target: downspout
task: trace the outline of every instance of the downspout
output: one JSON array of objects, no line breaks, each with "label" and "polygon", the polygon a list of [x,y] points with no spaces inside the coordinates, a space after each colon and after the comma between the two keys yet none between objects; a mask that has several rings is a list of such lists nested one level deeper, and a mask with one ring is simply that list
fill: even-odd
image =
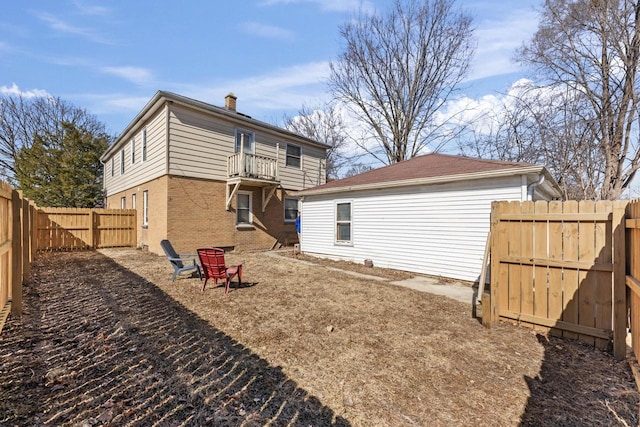
[{"label": "downspout", "polygon": [[531,201],[534,201],[534,189],[540,185],[545,181],[545,175],[541,173],[539,180],[528,185],[527,188],[527,192],[530,197]]}]

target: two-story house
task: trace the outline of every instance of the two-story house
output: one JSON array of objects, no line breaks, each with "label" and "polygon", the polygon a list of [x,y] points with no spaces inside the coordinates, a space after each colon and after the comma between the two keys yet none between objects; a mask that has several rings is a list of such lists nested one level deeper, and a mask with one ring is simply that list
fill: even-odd
[{"label": "two-story house", "polygon": [[254,119],[236,111],[236,97],[230,93],[225,99],[225,107],[220,107],[168,92],[159,90],[101,157],[104,167],[104,186],[107,208],[138,209],[138,245],[161,254],[160,240],[168,238],[179,252],[192,252],[199,247],[231,247],[239,249],[267,249],[284,236],[295,236],[295,222],[298,212],[298,200],[290,193],[325,183],[325,163],[327,146],[278,127]]}]

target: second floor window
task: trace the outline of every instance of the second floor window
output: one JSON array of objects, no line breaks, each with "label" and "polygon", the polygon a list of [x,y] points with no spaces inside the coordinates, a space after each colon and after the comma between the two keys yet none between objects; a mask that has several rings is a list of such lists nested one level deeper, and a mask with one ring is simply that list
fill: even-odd
[{"label": "second floor window", "polygon": [[147,160],[147,131],[145,127],[142,132],[142,160],[143,162]]},{"label": "second floor window", "polygon": [[125,171],[125,153],[123,148],[120,153],[120,174],[123,175]]},{"label": "second floor window", "polygon": [[301,167],[301,147],[295,145],[287,144],[286,149],[286,166],[290,167],[299,168]]},{"label": "second floor window", "polygon": [[132,139],[130,143],[131,157],[131,164],[134,164],[135,162],[135,139]]},{"label": "second floor window", "polygon": [[115,159],[113,156],[111,159],[111,176],[114,176],[115,164]]}]

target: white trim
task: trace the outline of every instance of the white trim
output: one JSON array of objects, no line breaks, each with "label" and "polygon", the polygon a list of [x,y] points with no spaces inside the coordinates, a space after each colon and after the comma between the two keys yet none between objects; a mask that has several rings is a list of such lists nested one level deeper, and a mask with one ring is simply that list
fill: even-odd
[{"label": "white trim", "polygon": [[[353,200],[336,200],[334,203],[334,244],[342,246],[353,246],[354,235],[353,234]],[[349,204],[349,221],[341,221],[343,224],[348,222],[349,226],[349,234],[350,240],[338,240],[338,206],[344,204]]]},{"label": "white trim", "polygon": [[148,203],[148,190],[144,190],[143,193],[143,216],[142,220],[143,222],[142,226],[148,226],[148,212],[149,208]]},{"label": "white trim", "polygon": [[296,212],[299,213],[300,209],[300,199],[296,197],[285,196],[283,199],[283,212],[284,222],[287,223],[291,223],[295,224],[296,220],[296,218],[291,219],[287,219],[286,216],[286,201],[289,200],[296,200],[297,204],[296,208]]},{"label": "white trim", "polygon": [[124,175],[125,171],[125,152],[124,147],[120,152],[120,175]]},{"label": "white trim", "polygon": [[135,163],[135,138],[132,138],[130,142],[130,149],[131,153],[130,154],[130,161],[131,165],[134,165]]},{"label": "white trim", "polygon": [[147,131],[146,127],[145,126],[142,130],[141,135],[142,140],[141,145],[141,162],[145,162],[147,159],[148,150]]},{"label": "white trim", "polygon": [[[253,196],[252,198],[253,193],[249,191],[237,191],[236,196],[236,226],[249,226],[253,224],[253,215],[252,211],[253,209],[252,202]],[[238,207],[238,203],[240,196],[248,196],[249,204],[248,208],[249,212],[249,222],[238,222],[238,213],[239,209]]]},{"label": "white trim", "polygon": [[[301,145],[293,144],[286,142],[285,151],[285,167],[289,167],[294,169],[298,169],[298,170],[302,169],[302,147]],[[289,146],[296,147],[299,149],[299,154],[298,158],[299,164],[297,167],[292,165],[288,165],[288,160],[289,156],[288,151]]]},{"label": "white trim", "polygon": [[249,154],[255,154],[255,132],[240,128],[235,128],[234,131],[234,153],[238,153],[242,151],[239,150],[238,143],[238,135],[241,134],[245,134],[249,135],[250,139],[250,146],[251,150],[250,150]]},{"label": "white trim", "polygon": [[[546,169],[541,166],[530,166],[528,167],[521,167],[498,170],[460,174],[423,178],[408,179],[404,180],[381,182],[376,182],[349,186],[345,186],[326,188],[302,190],[296,193],[299,196],[316,195],[348,192],[364,190],[388,188],[403,187],[413,185],[420,185],[446,183],[469,180],[531,174],[539,174],[544,173],[547,179],[553,179]],[[559,192],[557,197],[562,196]]]}]

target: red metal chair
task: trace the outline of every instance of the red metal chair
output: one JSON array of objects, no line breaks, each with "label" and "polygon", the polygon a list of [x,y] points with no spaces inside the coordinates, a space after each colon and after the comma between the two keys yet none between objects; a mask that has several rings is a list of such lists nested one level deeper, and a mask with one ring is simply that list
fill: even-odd
[{"label": "red metal chair", "polygon": [[233,277],[237,275],[238,277],[238,283],[241,287],[242,269],[242,264],[227,266],[225,265],[224,250],[219,248],[199,248],[197,252],[201,264],[205,279],[202,289],[204,293],[207,282],[211,277],[216,285],[218,279],[225,279],[225,296],[228,292],[230,283]]}]

